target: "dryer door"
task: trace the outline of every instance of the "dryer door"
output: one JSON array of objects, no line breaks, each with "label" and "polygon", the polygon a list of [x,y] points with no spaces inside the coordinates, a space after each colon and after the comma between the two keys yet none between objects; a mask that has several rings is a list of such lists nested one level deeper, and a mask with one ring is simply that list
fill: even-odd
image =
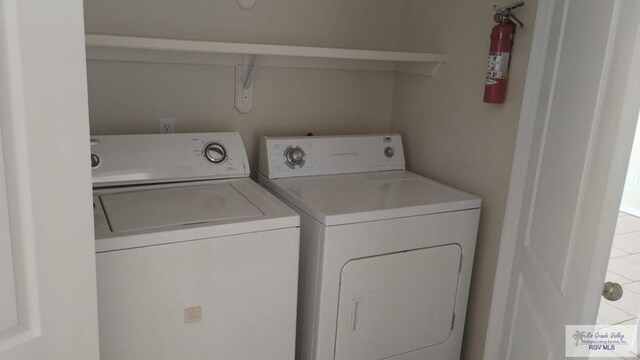
[{"label": "dryer door", "polygon": [[441,246],[353,260],[347,263],[342,269],[340,291],[335,360],[381,359],[413,351],[445,342],[451,333],[453,316],[457,290],[461,249],[458,245]]}]

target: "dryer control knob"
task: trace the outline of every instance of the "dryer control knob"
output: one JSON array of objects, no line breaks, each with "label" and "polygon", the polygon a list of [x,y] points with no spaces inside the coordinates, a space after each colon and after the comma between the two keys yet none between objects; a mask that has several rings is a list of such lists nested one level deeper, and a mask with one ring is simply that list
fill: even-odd
[{"label": "dryer control knob", "polygon": [[227,154],[226,150],[223,145],[214,142],[206,145],[204,149],[204,155],[206,159],[215,164],[223,163],[227,158]]},{"label": "dryer control knob", "polygon": [[301,167],[304,165],[305,159],[304,160],[305,155],[304,151],[300,147],[294,146],[286,149],[285,152],[285,156],[287,163],[291,167],[299,166]]},{"label": "dryer control knob", "polygon": [[395,152],[393,148],[394,147],[387,147],[384,149],[384,153],[387,158],[389,158],[393,157]]}]

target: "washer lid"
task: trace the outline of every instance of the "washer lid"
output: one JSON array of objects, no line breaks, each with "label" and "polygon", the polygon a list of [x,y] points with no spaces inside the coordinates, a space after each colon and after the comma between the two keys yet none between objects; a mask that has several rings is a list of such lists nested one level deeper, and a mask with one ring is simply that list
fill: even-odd
[{"label": "washer lid", "polygon": [[219,237],[240,235],[250,233],[295,228],[299,227],[299,215],[277,198],[251,179],[241,179],[149,185],[102,189],[94,191],[94,222],[97,252],[111,251]]},{"label": "washer lid", "polygon": [[479,198],[407,171],[402,170],[367,173],[274,179],[259,178],[262,183],[297,207],[325,225],[336,225],[429,214],[478,208],[482,202]]},{"label": "washer lid", "polygon": [[110,227],[113,232],[128,232],[220,221],[260,217],[265,215],[229,184],[207,184],[203,185],[122,192],[101,195],[100,199]]}]

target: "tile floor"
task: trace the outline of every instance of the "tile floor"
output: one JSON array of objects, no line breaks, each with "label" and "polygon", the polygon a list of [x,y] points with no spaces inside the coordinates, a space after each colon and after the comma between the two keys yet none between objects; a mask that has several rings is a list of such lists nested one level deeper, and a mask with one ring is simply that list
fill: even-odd
[{"label": "tile floor", "polygon": [[[632,325],[636,323],[636,318],[640,312],[640,218],[620,211],[617,224],[606,277],[606,281],[618,282],[624,288],[624,295],[620,300],[613,302],[602,299],[596,324],[628,324]],[[632,354],[616,354],[625,359],[637,358]]]}]

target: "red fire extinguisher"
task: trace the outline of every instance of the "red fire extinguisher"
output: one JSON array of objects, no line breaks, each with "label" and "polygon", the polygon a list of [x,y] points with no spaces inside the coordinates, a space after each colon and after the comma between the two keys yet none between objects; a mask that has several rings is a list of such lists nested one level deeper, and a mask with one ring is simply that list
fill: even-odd
[{"label": "red fire extinguisher", "polygon": [[496,13],[493,18],[498,24],[492,27],[490,51],[488,61],[485,83],[484,102],[486,103],[499,104],[503,103],[505,99],[508,73],[514,36],[516,29],[516,23],[522,27],[523,23],[512,14],[512,10],[524,5],[524,1],[520,1],[502,8],[494,6]]}]

